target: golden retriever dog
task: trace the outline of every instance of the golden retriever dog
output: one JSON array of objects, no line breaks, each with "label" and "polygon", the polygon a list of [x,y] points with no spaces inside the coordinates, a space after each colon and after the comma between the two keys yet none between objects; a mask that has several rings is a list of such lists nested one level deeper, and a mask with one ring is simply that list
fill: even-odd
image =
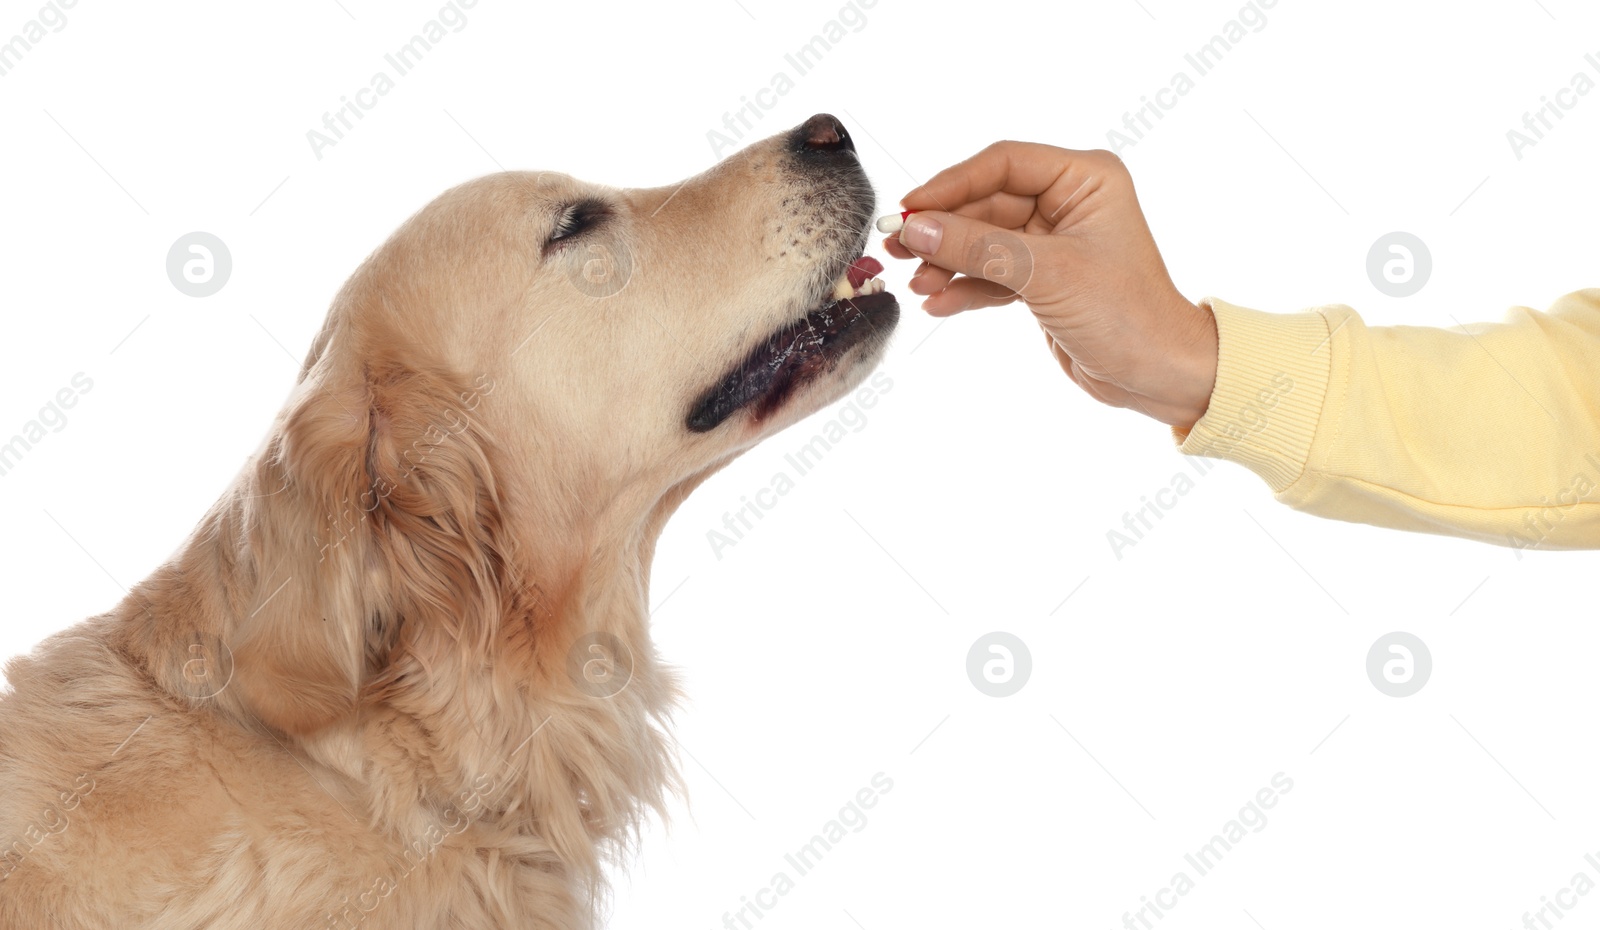
[{"label": "golden retriever dog", "polygon": [[470,930],[593,927],[604,890],[602,870],[677,789],[673,746],[663,727],[677,688],[649,641],[647,601],[652,554],[664,523],[694,487],[749,447],[852,390],[879,359],[899,312],[863,253],[875,198],[844,126],[820,114],[793,130],[754,144],[680,186],[618,190],[551,173],[498,173],[449,190],[403,224],[340,289],[285,406],[256,454],[178,552],[111,610],[54,636],[5,667],[10,689],[0,697],[0,926],[10,930]]}]

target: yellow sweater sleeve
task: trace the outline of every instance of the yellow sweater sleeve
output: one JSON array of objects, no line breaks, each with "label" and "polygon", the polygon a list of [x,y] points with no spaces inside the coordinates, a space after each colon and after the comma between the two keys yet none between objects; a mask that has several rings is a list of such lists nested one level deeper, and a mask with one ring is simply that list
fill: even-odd
[{"label": "yellow sweater sleeve", "polygon": [[1173,431],[1182,453],[1236,460],[1266,479],[1277,499],[1299,510],[1325,517],[1421,532],[1461,536],[1516,548],[1600,548],[1600,288],[1567,294],[1546,313],[1515,307],[1504,323],[1471,325],[1458,330],[1402,326],[1369,328],[1349,306],[1330,306],[1299,314],[1266,314],[1212,298],[1203,302],[1216,318],[1219,339],[1218,373],[1208,412],[1188,431]]}]

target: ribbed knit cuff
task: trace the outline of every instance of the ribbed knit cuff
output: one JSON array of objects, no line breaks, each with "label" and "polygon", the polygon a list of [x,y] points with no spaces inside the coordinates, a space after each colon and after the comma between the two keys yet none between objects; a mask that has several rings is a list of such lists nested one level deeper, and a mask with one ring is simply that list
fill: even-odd
[{"label": "ribbed knit cuff", "polygon": [[1218,371],[1207,413],[1189,430],[1173,429],[1181,453],[1233,460],[1259,474],[1277,494],[1292,485],[1305,470],[1329,382],[1332,339],[1326,318],[1321,313],[1270,314],[1239,307],[1214,298],[1207,298],[1200,303],[1214,314],[1218,333]]}]

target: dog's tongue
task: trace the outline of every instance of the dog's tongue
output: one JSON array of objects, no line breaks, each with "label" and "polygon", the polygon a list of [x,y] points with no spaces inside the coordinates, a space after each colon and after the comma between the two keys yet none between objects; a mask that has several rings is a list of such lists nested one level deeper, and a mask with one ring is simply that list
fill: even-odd
[{"label": "dog's tongue", "polygon": [[859,289],[868,280],[875,277],[885,269],[877,259],[869,256],[862,256],[853,261],[847,270],[847,277],[851,288]]}]

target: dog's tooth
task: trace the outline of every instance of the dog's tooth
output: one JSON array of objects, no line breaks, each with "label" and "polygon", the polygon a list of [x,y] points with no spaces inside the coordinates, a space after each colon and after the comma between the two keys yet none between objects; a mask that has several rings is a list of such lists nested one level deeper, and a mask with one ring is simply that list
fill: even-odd
[{"label": "dog's tooth", "polygon": [[843,300],[862,297],[883,292],[886,287],[885,281],[878,278],[868,278],[858,287],[851,286],[848,272],[835,281],[831,294],[831,300]]}]

